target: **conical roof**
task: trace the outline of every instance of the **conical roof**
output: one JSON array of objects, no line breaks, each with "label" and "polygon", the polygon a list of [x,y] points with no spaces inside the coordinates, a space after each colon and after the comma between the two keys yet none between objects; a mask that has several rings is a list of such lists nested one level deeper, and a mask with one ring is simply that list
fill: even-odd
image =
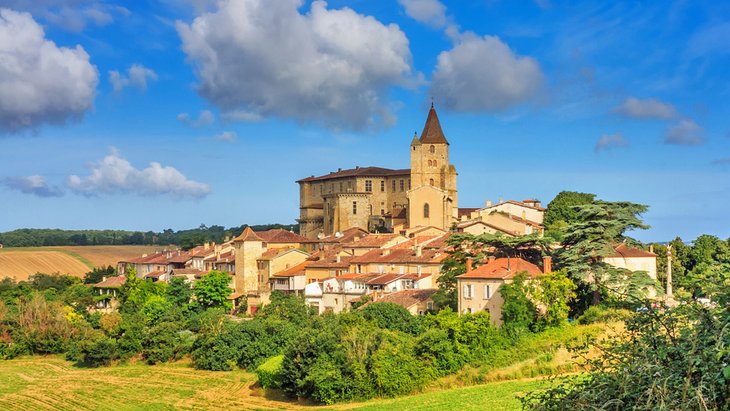
[{"label": "conical roof", "polygon": [[433,104],[432,103],[420,140],[420,142],[424,144],[449,144],[443,132]]},{"label": "conical roof", "polygon": [[421,145],[419,144],[421,144],[419,140],[416,132],[414,132],[413,140],[412,141],[411,146]]},{"label": "conical roof", "polygon": [[263,241],[250,227],[246,227],[242,233],[242,234],[235,238],[234,242],[257,241],[263,242]]}]

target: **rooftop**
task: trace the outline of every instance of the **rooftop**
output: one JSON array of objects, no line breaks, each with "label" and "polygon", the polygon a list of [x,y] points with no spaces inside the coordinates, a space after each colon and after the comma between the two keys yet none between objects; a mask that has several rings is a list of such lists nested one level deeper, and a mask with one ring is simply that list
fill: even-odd
[{"label": "rooftop", "polygon": [[357,167],[352,169],[339,170],[335,172],[331,172],[328,174],[317,177],[313,176],[298,180],[297,183],[323,181],[336,178],[355,177],[379,177],[402,176],[410,175],[410,169],[390,169],[371,166],[365,167],[361,167]]},{"label": "rooftop", "polygon": [[527,272],[529,278],[535,278],[543,272],[535,265],[521,258],[497,258],[467,273],[457,276],[457,278],[464,279],[500,279],[504,280],[514,278],[519,272]]}]

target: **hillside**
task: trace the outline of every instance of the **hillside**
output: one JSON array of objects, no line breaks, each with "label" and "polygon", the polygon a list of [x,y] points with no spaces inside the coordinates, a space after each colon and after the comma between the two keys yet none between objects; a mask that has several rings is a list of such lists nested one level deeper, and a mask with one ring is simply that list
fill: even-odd
[{"label": "hillside", "polygon": [[68,246],[64,247],[42,247],[8,248],[0,249],[0,279],[10,277],[19,281],[27,279],[31,275],[39,272],[68,274],[76,276],[81,276],[95,267],[111,265],[115,266],[118,260],[133,258],[160,249],[160,246]]}]

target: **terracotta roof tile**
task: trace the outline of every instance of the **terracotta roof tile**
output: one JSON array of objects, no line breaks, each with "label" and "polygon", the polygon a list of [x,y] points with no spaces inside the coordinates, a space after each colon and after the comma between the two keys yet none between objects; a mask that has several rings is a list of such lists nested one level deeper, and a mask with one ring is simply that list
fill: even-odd
[{"label": "terracotta roof tile", "polygon": [[271,230],[256,232],[255,234],[261,239],[265,242],[270,243],[311,243],[317,241],[302,236],[287,230],[281,229],[271,229]]},{"label": "terracotta roof tile", "polygon": [[412,289],[410,290],[405,290],[386,294],[374,302],[384,302],[397,304],[402,306],[405,308],[409,308],[416,304],[425,302],[431,299],[434,294],[439,290],[435,289]]},{"label": "terracotta roof tile", "polygon": [[243,232],[239,236],[234,239],[234,242],[253,241],[263,241],[250,227],[246,227]]},{"label": "terracotta roof tile", "polygon": [[98,283],[93,285],[93,287],[98,288],[118,288],[122,286],[126,283],[126,277],[122,275],[116,276],[109,277],[102,281]]},{"label": "terracotta roof tile", "polygon": [[357,167],[353,169],[339,170],[336,172],[332,172],[328,174],[316,177],[313,176],[298,180],[297,183],[306,182],[322,181],[336,178],[355,177],[379,177],[402,176],[410,175],[410,169],[392,169],[371,166],[367,167]]},{"label": "terracotta roof tile", "polygon": [[[343,248],[379,248],[383,246],[389,242],[394,240],[401,236],[400,234],[371,234],[347,243],[342,243]],[[403,238],[403,242],[408,239]]]},{"label": "terracotta roof tile", "polygon": [[656,254],[633,247],[631,247],[623,243],[622,243],[614,247],[615,253],[606,257],[613,258],[639,258],[644,257],[648,258],[652,257],[656,257]]},{"label": "terracotta roof tile", "polygon": [[511,279],[521,272],[526,271],[530,278],[534,278],[542,274],[542,271],[535,265],[521,258],[498,258],[467,273],[457,276],[457,278],[468,279]]},{"label": "terracotta roof tile", "polygon": [[430,110],[419,141],[424,144],[449,144],[442,130],[435,108],[432,103]]},{"label": "terracotta roof tile", "polygon": [[304,261],[304,262],[289,268],[281,271],[273,275],[275,277],[292,277],[296,276],[305,275],[306,267],[313,263],[310,261]]}]

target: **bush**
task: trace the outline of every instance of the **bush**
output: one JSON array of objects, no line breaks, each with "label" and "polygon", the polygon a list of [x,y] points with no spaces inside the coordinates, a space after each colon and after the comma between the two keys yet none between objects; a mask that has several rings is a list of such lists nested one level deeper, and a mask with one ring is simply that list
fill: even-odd
[{"label": "bush", "polygon": [[255,372],[262,387],[267,388],[279,388],[282,369],[282,365],[284,357],[283,355],[279,355],[270,358],[257,367]]},{"label": "bush", "polygon": [[397,304],[382,302],[370,303],[362,309],[364,318],[375,323],[378,328],[400,331],[410,333],[415,332],[415,324],[413,315],[403,307]]},{"label": "bush", "polygon": [[[117,341],[99,332],[92,333],[85,339],[79,342],[78,349],[78,355],[75,359],[84,364],[92,367],[107,366],[111,365],[113,361],[119,358],[117,351],[118,347]],[[72,349],[70,353],[75,352]]]},{"label": "bush", "polygon": [[576,320],[580,324],[585,324],[604,323],[616,321],[624,321],[631,318],[633,315],[630,311],[623,309],[608,308],[600,306],[591,306]]},{"label": "bush", "polygon": [[148,364],[152,365],[157,363],[177,360],[183,357],[189,350],[186,344],[186,339],[180,324],[173,322],[163,322],[151,328],[148,333],[143,344],[142,354]]},{"label": "bush", "polygon": [[381,331],[378,336],[376,345],[367,362],[367,367],[374,386],[378,395],[389,397],[410,393],[422,387],[425,382],[433,378],[433,370],[417,358],[414,354],[414,338],[409,335],[386,331]]},{"label": "bush", "polygon": [[467,359],[465,354],[458,351],[446,331],[438,329],[429,329],[419,337],[415,347],[415,352],[416,356],[431,365],[438,376],[443,376],[458,371],[466,363]]}]

